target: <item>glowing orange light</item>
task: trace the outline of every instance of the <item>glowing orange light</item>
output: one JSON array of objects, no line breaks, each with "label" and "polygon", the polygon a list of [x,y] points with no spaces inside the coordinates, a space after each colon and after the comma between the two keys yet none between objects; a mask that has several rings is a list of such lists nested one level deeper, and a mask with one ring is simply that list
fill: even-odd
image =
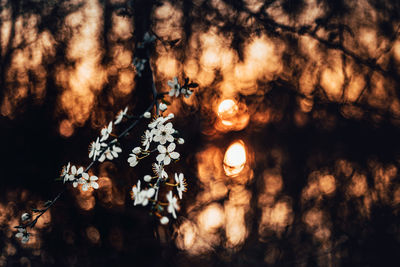
[{"label": "glowing orange light", "polygon": [[236,115],[238,111],[238,107],[236,103],[231,99],[224,99],[220,104],[218,108],[218,115],[224,125],[231,126],[233,123],[229,120],[231,119]]},{"label": "glowing orange light", "polygon": [[235,176],[239,174],[243,169],[245,165],[246,161],[246,152],[244,144],[242,141],[238,141],[230,145],[225,154],[223,164],[225,172],[226,175],[231,176]]}]

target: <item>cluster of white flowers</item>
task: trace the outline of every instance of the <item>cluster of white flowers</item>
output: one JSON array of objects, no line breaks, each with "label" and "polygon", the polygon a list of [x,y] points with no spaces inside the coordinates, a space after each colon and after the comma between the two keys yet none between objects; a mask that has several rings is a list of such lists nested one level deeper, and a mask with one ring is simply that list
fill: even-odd
[{"label": "cluster of white flowers", "polygon": [[188,98],[192,95],[193,91],[189,89],[189,85],[187,85],[181,86],[179,82],[177,77],[174,77],[173,80],[168,81],[168,85],[171,89],[169,92],[169,96],[174,97],[172,96],[179,97],[177,96],[182,95],[187,98]]},{"label": "cluster of white flowers", "polygon": [[[30,239],[31,234],[27,231],[26,227],[20,226],[18,228],[17,226],[18,232],[15,236],[20,239],[22,243],[27,243]],[[21,216],[21,221],[24,222],[28,221],[32,218],[30,213],[23,213]]]},{"label": "cluster of white flowers", "polygon": [[82,185],[82,191],[86,191],[90,188],[96,189],[100,188],[97,182],[98,178],[97,176],[89,176],[89,174],[85,172],[84,173],[83,167],[78,168],[73,165],[71,167],[69,162],[68,165],[64,167],[63,168],[61,176],[64,182],[72,182],[73,186],[73,187],[77,187],[78,185]]},{"label": "cluster of white flowers", "polygon": [[[175,187],[179,198],[182,199],[182,195],[186,190],[186,184],[183,173],[179,174],[175,173],[175,183],[168,183],[169,176],[164,167],[169,165],[180,158],[180,154],[176,151],[176,144],[184,144],[184,139],[176,136],[177,132],[170,121],[175,115],[171,113],[166,116],[159,116],[153,119],[149,124],[142,137],[142,147],[135,147],[129,156],[128,162],[131,167],[136,166],[140,160],[148,156],[154,152],[159,152],[155,158],[156,162],[152,163],[153,167],[154,176],[150,175],[146,175],[142,178],[148,185],[146,189],[142,189],[140,179],[132,189],[132,197],[134,200],[134,206],[139,205],[146,206],[151,202],[155,214],[159,217],[162,224],[166,224],[170,221],[167,216],[163,216],[158,212],[166,211],[171,214],[173,218],[176,218],[176,212],[179,208],[177,197],[173,196],[173,191],[169,190],[165,197],[168,202],[165,203],[158,200],[158,192],[160,187],[164,185],[167,186]],[[164,111],[167,106],[163,107],[160,103],[160,110]]]},{"label": "cluster of white flowers", "polygon": [[[86,191],[91,188],[95,189],[99,189],[98,177],[87,173],[90,168],[96,161],[102,162],[106,159],[111,160],[118,157],[122,150],[118,145],[118,139],[126,135],[138,121],[134,123],[118,136],[112,133],[114,125],[120,124],[124,118],[136,118],[136,121],[142,118],[151,119],[151,114],[148,110],[158,104],[156,109],[157,115],[149,124],[142,137],[141,143],[141,147],[135,147],[129,155],[128,162],[131,167],[135,167],[141,159],[149,156],[154,152],[158,153],[155,157],[156,162],[152,164],[154,175],[146,175],[142,178],[146,184],[146,188],[141,189],[141,183],[140,179],[132,189],[132,197],[135,205],[147,206],[151,202],[152,213],[159,217],[161,224],[167,224],[170,219],[166,216],[160,214],[166,211],[174,218],[177,218],[176,211],[179,210],[178,199],[173,193],[173,190],[168,190],[165,199],[169,202],[162,202],[159,198],[159,191],[162,186],[169,186],[176,189],[176,192],[180,200],[187,187],[183,173],[179,174],[175,173],[175,177],[169,176],[164,167],[169,165],[173,162],[179,160],[180,155],[176,150],[176,144],[184,144],[184,139],[177,136],[178,132],[174,128],[170,120],[174,118],[174,114],[171,113],[166,116],[161,115],[167,108],[167,102],[163,103],[158,103],[154,102],[141,116],[133,117],[127,115],[128,107],[120,111],[113,121],[109,122],[107,126],[100,130],[100,136],[89,145],[89,158],[94,161],[85,169],[82,167],[77,167],[69,163],[63,167],[60,178],[65,183],[72,183],[73,187],[81,186],[82,191]],[[56,200],[61,196],[60,192],[55,199],[45,203],[45,209],[40,210],[34,209],[32,210],[41,213],[29,223],[17,226],[18,232],[15,236],[21,239],[23,243],[28,242],[31,234],[27,232],[27,227],[33,227],[39,217],[51,207]],[[176,96],[183,95],[188,98],[193,92],[188,89],[199,86],[193,83],[188,83],[189,79],[186,78],[183,86],[179,85],[176,76],[173,81],[169,81],[168,84],[172,89],[169,93],[170,96]],[[140,59],[134,58],[134,64],[139,76],[144,68],[145,59]],[[155,37],[148,34],[144,36],[143,45],[153,42]],[[32,220],[31,214],[25,213],[21,217],[22,221]],[[117,137],[109,141],[110,136]],[[159,99],[156,94],[155,100]]]},{"label": "cluster of white flowers", "polygon": [[20,238],[22,243],[27,243],[30,239],[30,235],[32,235],[28,232],[27,231],[25,227],[20,227],[19,229],[18,227],[18,232],[15,236],[18,238]]},{"label": "cluster of white flowers", "polygon": [[[101,137],[99,137],[89,145],[89,158],[91,158],[95,161],[103,162],[105,159],[112,160],[115,158],[118,158],[118,153],[122,153],[122,149],[117,145],[117,139],[112,140],[108,144],[104,142],[108,140],[108,139],[112,133],[113,127],[113,123],[114,122],[110,121],[107,127],[106,127],[101,130]],[[117,116],[114,124],[119,124],[128,111],[126,107],[125,110],[121,110]]]}]

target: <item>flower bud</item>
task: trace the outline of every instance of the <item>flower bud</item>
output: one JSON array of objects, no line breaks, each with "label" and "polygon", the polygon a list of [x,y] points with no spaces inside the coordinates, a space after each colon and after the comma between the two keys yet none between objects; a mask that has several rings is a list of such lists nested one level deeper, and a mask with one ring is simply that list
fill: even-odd
[{"label": "flower bud", "polygon": [[166,225],[164,224],[168,224],[169,220],[168,217],[163,216],[160,220],[161,224]]},{"label": "flower bud", "polygon": [[135,154],[137,154],[141,152],[141,148],[140,147],[136,147],[131,151]]},{"label": "flower bud", "polygon": [[150,112],[146,112],[142,115],[146,118],[149,119],[151,117],[151,113]]},{"label": "flower bud", "polygon": [[180,138],[177,140],[178,144],[184,144],[184,139],[182,138]]},{"label": "flower bud", "polygon": [[146,182],[150,182],[152,178],[151,177],[150,175],[145,175],[144,178],[145,183]]},{"label": "flower bud", "polygon": [[31,217],[32,216],[28,213],[23,213],[21,216],[21,220],[24,221],[26,221],[30,219]]},{"label": "flower bud", "polygon": [[167,109],[167,105],[163,103],[162,102],[159,106],[159,108],[161,111],[165,111]]}]

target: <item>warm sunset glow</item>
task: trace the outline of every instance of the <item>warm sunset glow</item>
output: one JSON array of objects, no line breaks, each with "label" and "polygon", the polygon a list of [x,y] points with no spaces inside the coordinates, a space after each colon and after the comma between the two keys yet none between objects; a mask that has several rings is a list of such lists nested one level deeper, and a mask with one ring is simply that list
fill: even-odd
[{"label": "warm sunset glow", "polygon": [[[237,131],[244,129],[248,125],[250,118],[247,105],[244,103],[238,102],[231,98],[227,98],[216,104],[218,104],[215,110],[216,114],[219,119],[215,124],[215,128],[219,131],[225,132],[234,130]],[[234,91],[235,85],[226,82],[221,85],[221,90],[226,91]]]},{"label": "warm sunset glow", "polygon": [[225,99],[219,104],[218,109],[218,116],[221,120],[222,124],[226,125],[227,126],[231,126],[233,123],[230,119],[237,114],[238,108],[238,107],[235,102],[231,99]]},{"label": "warm sunset glow", "polygon": [[236,104],[233,100],[229,99],[225,99],[227,100],[222,101],[219,106],[218,109],[218,115],[221,117],[229,115],[233,115],[237,112],[237,108],[238,108]]},{"label": "warm sunset glow", "polygon": [[243,169],[246,162],[246,152],[244,144],[242,141],[238,141],[229,146],[229,147],[226,152],[224,158],[224,166],[225,174],[229,176],[235,176],[240,173]]}]

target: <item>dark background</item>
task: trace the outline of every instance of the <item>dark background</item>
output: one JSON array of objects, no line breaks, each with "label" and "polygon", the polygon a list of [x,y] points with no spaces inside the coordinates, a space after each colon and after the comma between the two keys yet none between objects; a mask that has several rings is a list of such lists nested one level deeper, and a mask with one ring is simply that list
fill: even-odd
[{"label": "dark background", "polygon": [[[2,1],[1,26],[11,23],[10,34],[1,36],[6,42],[1,49],[0,138],[2,144],[0,167],[0,266],[277,266],[396,266],[400,265],[399,175],[399,65],[397,55],[400,3],[396,1],[314,1],[320,14],[305,24],[304,16],[312,4],[305,1],[265,1],[255,10],[243,1],[107,1]],[[138,179],[149,171],[144,167],[129,168],[126,161],[130,149],[137,145],[145,124],[140,124],[122,144],[123,152],[120,159],[95,166],[92,171],[101,178],[101,188],[93,193],[84,194],[55,180],[64,164],[88,165],[87,146],[122,107],[128,105],[134,114],[141,113],[151,100],[151,78],[154,73],[156,87],[165,92],[168,75],[156,65],[166,51],[180,63],[192,58],[201,69],[202,48],[195,55],[190,47],[191,40],[199,41],[198,32],[207,32],[211,26],[226,39],[221,46],[237,51],[237,64],[246,61],[246,46],[258,37],[266,36],[275,47],[281,69],[265,76],[252,77],[256,90],[237,89],[234,98],[246,106],[250,119],[246,127],[238,130],[222,130],[214,126],[218,123],[214,102],[227,96],[221,85],[225,74],[223,68],[215,67],[212,81],[206,84],[197,76],[189,78],[201,84],[190,101],[178,100],[170,107],[176,114],[175,125],[187,142],[178,149],[183,158],[176,167],[188,177],[188,190],[180,204],[179,219],[162,228],[146,208],[133,207],[129,192]],[[235,185],[250,193],[238,207],[245,209],[244,226],[247,235],[241,242],[229,245],[228,218],[211,233],[205,233],[197,216],[212,203],[226,208]],[[153,31],[158,37],[151,51],[151,60],[142,77],[132,76],[131,89],[124,93],[118,90],[121,71],[135,72],[131,64],[121,66],[114,62],[116,45],[132,52],[131,56],[146,57],[136,46],[146,31]],[[215,156],[206,160],[200,155],[210,147],[223,154],[227,146],[236,139],[242,139],[248,148],[247,180],[236,182],[223,175],[221,157]],[[15,239],[13,229],[24,211],[39,206],[64,189],[64,194],[38,226],[32,241],[25,246]],[[198,196],[210,189],[199,171],[200,165],[214,172],[211,182],[223,181],[228,187],[226,195],[205,200]],[[265,207],[285,202],[290,206],[289,221],[261,225]],[[345,73],[338,93],[332,93],[324,80],[324,69],[338,67]],[[265,173],[274,173],[281,178],[282,188],[273,194],[272,203],[266,204],[259,199],[268,191]],[[307,197],[306,189],[327,174],[335,177],[334,193],[325,193],[320,181],[313,197]],[[97,44],[80,56],[71,56],[71,48],[89,38]],[[127,37],[114,36],[116,16],[132,26]],[[195,239],[190,246],[181,244],[185,234],[182,225],[189,221],[196,231]],[[346,96],[356,75],[365,81],[358,97],[351,99]],[[87,12],[75,27],[67,23],[67,16],[94,6],[96,15]],[[93,72],[87,77],[77,70],[87,58],[94,58]],[[41,39],[32,37],[31,28],[38,38],[44,32],[52,37],[49,47],[35,46]],[[171,5],[173,12],[163,20],[157,14],[157,9]],[[304,36],[307,42],[315,41],[315,55],[304,52]],[[354,192],[360,173],[365,179],[365,186],[357,196]],[[305,74],[315,78],[309,91],[302,90]],[[179,21],[165,32],[156,30],[166,21]],[[363,44],[363,28],[370,29],[375,37]],[[92,35],[78,35],[82,29],[92,29],[93,23],[98,23]],[[76,72],[86,83],[73,85]],[[184,69],[180,64],[175,75],[183,80]],[[35,64],[35,50],[41,50],[42,59]],[[327,229],[330,235],[320,237],[321,231]],[[74,43],[76,34],[83,40]],[[17,60],[21,50],[24,60]],[[310,211],[323,216],[312,217]],[[66,78],[59,78],[64,70]],[[280,12],[271,12],[271,6]],[[32,15],[38,20],[32,24]]]}]

